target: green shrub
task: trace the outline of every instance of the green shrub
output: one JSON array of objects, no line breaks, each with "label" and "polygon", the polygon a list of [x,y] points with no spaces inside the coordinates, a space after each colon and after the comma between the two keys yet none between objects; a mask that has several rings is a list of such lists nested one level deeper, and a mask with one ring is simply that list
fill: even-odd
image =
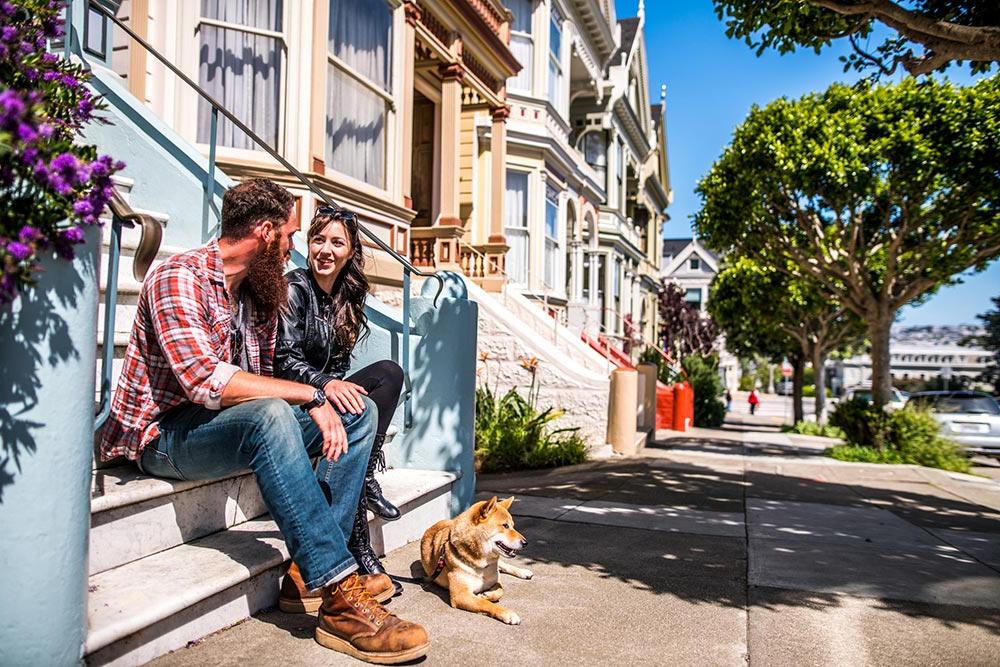
[{"label": "green shrub", "polygon": [[718,360],[715,355],[692,355],[685,358],[682,363],[694,392],[694,425],[698,427],[716,428],[722,424],[725,417],[725,405],[719,398],[724,390],[717,370]]},{"label": "green shrub", "polygon": [[739,380],[738,390],[743,391],[750,391],[754,388],[755,379],[752,375],[742,375]]},{"label": "green shrub", "polygon": [[540,412],[513,388],[501,397],[484,387],[476,390],[476,412],[475,427],[476,447],[475,454],[482,472],[497,472],[562,466],[584,462],[587,457],[587,444],[576,428],[552,429],[552,422],[563,415],[562,411],[549,408]]},{"label": "green shrub", "polygon": [[669,365],[660,352],[651,346],[647,346],[639,355],[639,361],[642,362],[654,363],[657,367],[657,379],[665,384],[672,384],[681,380],[682,378],[679,372]]},{"label": "green shrub", "polygon": [[821,424],[811,421],[801,421],[791,426],[782,427],[782,431],[792,433],[804,435],[827,437],[831,438],[844,439],[844,433],[840,428],[827,424]]},{"label": "green shrub", "polygon": [[929,412],[908,408],[889,413],[861,401],[849,401],[841,404],[831,416],[830,424],[842,429],[847,444],[832,448],[827,454],[839,460],[881,463],[908,463],[961,472],[969,472],[970,464],[962,449],[955,443],[941,435],[939,424]]},{"label": "green shrub", "polygon": [[[815,385],[807,383],[803,387],[803,396],[810,398],[815,397]],[[825,391],[826,397],[831,397],[832,393],[830,389],[826,387]]]}]

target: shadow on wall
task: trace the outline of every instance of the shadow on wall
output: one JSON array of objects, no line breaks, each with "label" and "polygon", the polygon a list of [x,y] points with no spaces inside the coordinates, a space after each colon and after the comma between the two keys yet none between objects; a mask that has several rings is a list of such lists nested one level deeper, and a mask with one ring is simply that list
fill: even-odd
[{"label": "shadow on wall", "polygon": [[[500,495],[527,495],[664,507],[697,521],[698,511],[743,513],[750,497],[751,526],[744,537],[647,530],[526,517],[518,518],[518,529],[528,535],[532,545],[522,554],[526,559],[572,568],[579,567],[659,595],[669,595],[695,603],[774,610],[789,608],[833,609],[846,604],[842,593],[878,599],[877,608],[893,613],[935,619],[945,626],[974,625],[1000,636],[1000,613],[998,601],[978,607],[947,604],[953,592],[985,601],[984,581],[1000,575],[1000,511],[945,494],[825,482],[813,478],[743,470],[723,471],[691,464],[603,463],[599,467],[589,463],[569,470],[522,473],[510,481],[501,475],[481,477],[479,492]],[[812,514],[795,503],[822,503],[848,515],[862,507],[879,522],[838,520],[819,525]]]},{"label": "shadow on wall", "polygon": [[[21,467],[22,457],[34,454],[38,449],[33,432],[46,425],[24,416],[39,404],[39,367],[56,366],[67,361],[80,359],[80,353],[73,345],[68,323],[56,312],[57,306],[64,310],[77,310],[81,292],[84,286],[83,279],[78,273],[69,274],[50,290],[34,289],[17,296],[17,302],[0,308],[0,338],[3,342],[2,362],[0,366],[0,441],[2,445],[2,457],[0,461],[0,503],[2,503],[4,489],[13,483]],[[93,275],[92,267],[85,275]],[[59,443],[47,443],[54,446]]]}]

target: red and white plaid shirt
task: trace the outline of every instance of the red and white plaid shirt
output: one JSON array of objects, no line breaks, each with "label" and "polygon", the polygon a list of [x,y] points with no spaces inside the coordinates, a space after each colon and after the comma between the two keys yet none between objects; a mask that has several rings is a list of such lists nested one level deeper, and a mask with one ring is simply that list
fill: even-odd
[{"label": "red and white plaid shirt", "polygon": [[[136,317],[127,349],[122,373],[117,385],[109,418],[104,426],[100,450],[102,461],[123,455],[131,460],[137,459],[146,445],[159,435],[157,419],[170,408],[193,403],[219,411],[223,389],[240,367],[232,363],[230,340],[232,316],[230,296],[225,287],[222,259],[217,241],[172,257],[149,274],[141,289]],[[257,317],[251,298],[244,298],[244,364],[247,371],[260,375],[272,375],[277,318]]]}]

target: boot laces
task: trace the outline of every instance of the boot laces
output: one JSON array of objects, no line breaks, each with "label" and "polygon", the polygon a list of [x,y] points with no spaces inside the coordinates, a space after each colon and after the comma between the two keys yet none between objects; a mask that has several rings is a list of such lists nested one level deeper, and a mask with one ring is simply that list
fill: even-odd
[{"label": "boot laces", "polygon": [[354,606],[377,625],[381,626],[385,619],[391,615],[385,608],[372,597],[365,587],[363,580],[356,574],[341,584],[341,591]]}]

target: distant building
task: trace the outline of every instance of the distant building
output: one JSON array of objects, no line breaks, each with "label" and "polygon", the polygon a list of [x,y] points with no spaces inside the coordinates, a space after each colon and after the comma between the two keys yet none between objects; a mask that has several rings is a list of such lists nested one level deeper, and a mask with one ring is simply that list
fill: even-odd
[{"label": "distant building", "polygon": [[[924,343],[890,343],[890,373],[893,381],[920,380],[931,380],[940,376],[945,368],[949,368],[953,377],[960,376],[973,379],[981,374],[993,358],[993,353],[980,348]],[[869,355],[859,355],[845,360],[831,363],[834,371],[832,378],[841,388],[871,382],[871,360]]]},{"label": "distant building", "polygon": [[[687,238],[685,239],[664,239],[663,244],[661,279],[665,282],[674,283],[683,291],[685,300],[707,317],[707,306],[710,284],[719,271],[719,257],[703,246],[698,239]],[[738,387],[740,369],[738,359],[726,350],[724,337],[720,336],[717,345],[720,357],[719,372],[724,385],[732,391]]]}]

